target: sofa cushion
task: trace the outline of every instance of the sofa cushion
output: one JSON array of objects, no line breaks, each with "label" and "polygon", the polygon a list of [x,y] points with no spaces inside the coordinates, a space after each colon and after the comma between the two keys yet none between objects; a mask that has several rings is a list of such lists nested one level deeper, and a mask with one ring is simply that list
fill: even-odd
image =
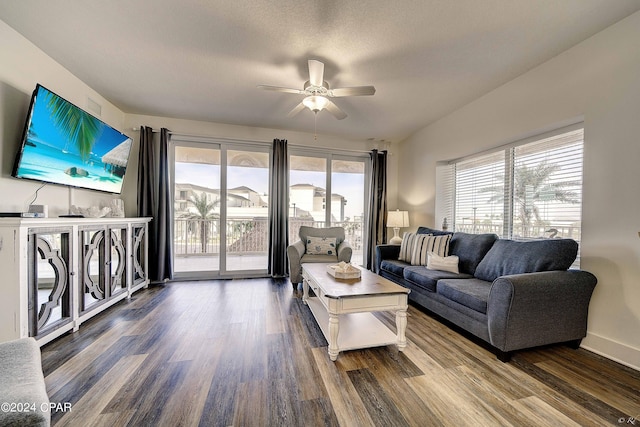
[{"label": "sofa cushion", "polygon": [[300,264],[305,263],[321,263],[338,262],[338,258],[336,254],[330,255],[320,255],[304,254],[300,260]]},{"label": "sofa cushion", "polygon": [[443,257],[449,255],[449,246],[451,238],[451,235],[443,235],[437,236],[421,234],[416,234],[414,241],[414,245],[411,260],[411,265],[419,265],[426,266],[428,261],[428,253],[431,252]]},{"label": "sofa cushion", "polygon": [[403,276],[407,281],[414,283],[432,292],[436,292],[436,284],[439,279],[455,279],[472,278],[472,276],[465,274],[457,274],[450,272],[438,270],[430,270],[423,266],[409,266],[404,269]]},{"label": "sofa cushion", "polygon": [[403,270],[409,265],[405,262],[397,260],[383,260],[380,265],[380,269],[394,274],[400,277],[403,277]]},{"label": "sofa cushion", "polygon": [[459,256],[459,271],[463,273],[474,275],[477,267],[498,239],[498,236],[494,234],[473,234],[458,232],[453,234],[450,245],[450,254]]},{"label": "sofa cushion", "polygon": [[571,239],[552,239],[525,241],[517,241],[505,239],[499,239],[492,247],[476,269],[475,277],[488,281],[492,281],[501,276],[534,272],[567,270],[576,259],[578,248],[577,242]]},{"label": "sofa cushion", "polygon": [[437,293],[451,300],[476,311],[487,314],[487,303],[491,286],[491,282],[486,281],[474,278],[468,279],[442,279],[437,282]]}]

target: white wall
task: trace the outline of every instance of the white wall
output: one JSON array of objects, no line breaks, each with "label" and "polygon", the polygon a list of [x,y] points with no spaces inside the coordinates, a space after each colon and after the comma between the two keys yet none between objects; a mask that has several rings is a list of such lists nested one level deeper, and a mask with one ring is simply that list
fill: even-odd
[{"label": "white wall", "polygon": [[[118,129],[122,129],[125,115],[105,99],[3,22],[0,22],[0,211],[25,211],[41,184],[33,181],[15,179],[10,176],[14,160],[19,147],[31,95],[37,83],[41,84],[73,103],[87,110],[89,98],[102,106],[100,119]],[[50,217],[68,213],[70,202],[80,206],[98,205],[102,201],[117,197],[106,193],[76,189],[55,185],[47,185],[38,192],[37,204],[48,204]],[[130,180],[128,176],[125,180],[125,186]]]},{"label": "white wall", "polygon": [[435,162],[453,159],[507,143],[584,118],[585,132],[583,216],[581,267],[595,274],[599,280],[590,305],[588,336],[583,342],[584,347],[631,366],[640,369],[640,220],[640,198],[636,187],[640,184],[640,29],[640,11],[547,62],[421,130],[400,144],[398,183],[402,190],[398,196],[400,207],[411,211],[411,225],[435,226],[435,186]]}]

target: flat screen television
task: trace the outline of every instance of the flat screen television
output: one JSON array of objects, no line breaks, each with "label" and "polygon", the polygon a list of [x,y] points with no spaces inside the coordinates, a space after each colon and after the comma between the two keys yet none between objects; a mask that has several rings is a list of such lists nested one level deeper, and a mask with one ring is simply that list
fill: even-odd
[{"label": "flat screen television", "polygon": [[20,151],[18,152],[12,176],[45,182],[120,194],[126,170],[132,142],[130,138],[83,110],[42,86],[38,84],[33,93],[24,129]]}]

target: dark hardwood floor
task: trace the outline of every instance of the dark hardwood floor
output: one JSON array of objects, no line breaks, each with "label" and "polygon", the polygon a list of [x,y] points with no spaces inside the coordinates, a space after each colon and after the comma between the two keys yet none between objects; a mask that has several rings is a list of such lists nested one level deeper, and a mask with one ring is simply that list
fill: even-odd
[{"label": "dark hardwood floor", "polygon": [[[255,279],[172,283],[141,291],[82,325],[79,332],[63,336],[42,348],[43,366],[51,402],[71,404],[71,411],[52,412],[53,425],[88,426],[349,426],[539,426],[578,425],[583,426],[630,425],[633,417],[640,426],[640,373],[581,349],[558,346],[515,353],[510,363],[503,363],[487,350],[414,307],[409,308],[407,335],[409,345],[402,354],[393,346],[340,353],[337,362],[329,361],[326,342],[307,307],[301,303],[301,291],[293,291],[287,280]],[[380,318],[395,331],[394,315],[380,314]]]}]

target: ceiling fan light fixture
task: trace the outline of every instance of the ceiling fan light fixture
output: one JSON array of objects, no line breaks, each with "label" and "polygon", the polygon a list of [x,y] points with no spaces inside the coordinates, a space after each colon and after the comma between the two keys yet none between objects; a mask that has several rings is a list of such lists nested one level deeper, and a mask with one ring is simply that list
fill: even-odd
[{"label": "ceiling fan light fixture", "polygon": [[323,109],[327,111],[338,120],[346,118],[347,114],[331,101],[327,98],[354,96],[369,96],[375,94],[375,88],[372,86],[366,86],[346,87],[334,89],[330,89],[329,83],[324,80],[324,64],[317,60],[308,60],[309,75],[309,79],[304,85],[302,90],[276,86],[260,85],[257,87],[266,90],[303,95],[307,96],[291,110],[287,116],[292,117],[301,112],[305,107],[308,108],[316,114]]},{"label": "ceiling fan light fixture", "polygon": [[315,112],[321,111],[323,109],[329,104],[329,100],[322,96],[312,95],[314,96],[308,96],[304,98],[302,102],[306,107]]}]

